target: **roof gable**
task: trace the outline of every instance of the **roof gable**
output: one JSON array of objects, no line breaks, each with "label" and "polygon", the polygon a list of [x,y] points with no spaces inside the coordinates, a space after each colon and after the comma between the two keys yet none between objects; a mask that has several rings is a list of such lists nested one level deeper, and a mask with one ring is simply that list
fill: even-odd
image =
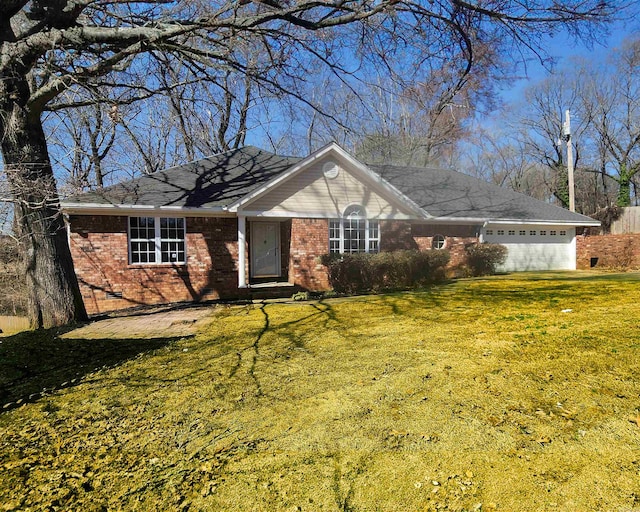
[{"label": "roof gable", "polygon": [[[329,216],[341,215],[344,208],[350,204],[360,204],[371,209],[373,215],[389,218],[394,217],[426,217],[425,212],[408,197],[334,143],[330,143],[298,162],[290,168],[237,202],[229,208],[233,211],[249,211],[253,213],[264,210],[275,211],[279,205],[280,210],[298,213],[307,212],[314,215]],[[336,163],[342,169],[335,182],[323,176],[322,166],[330,162]]]}]

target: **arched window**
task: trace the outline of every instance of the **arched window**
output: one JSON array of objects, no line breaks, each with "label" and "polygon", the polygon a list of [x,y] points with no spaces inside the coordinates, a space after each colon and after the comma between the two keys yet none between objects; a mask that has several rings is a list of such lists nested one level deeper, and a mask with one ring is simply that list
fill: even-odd
[{"label": "arched window", "polygon": [[351,205],[345,209],[342,218],[329,220],[329,249],[331,253],[377,253],[379,250],[379,224],[377,220],[373,220],[367,219],[366,211],[361,205]]},{"label": "arched window", "polygon": [[434,249],[442,249],[445,247],[446,243],[446,239],[443,235],[439,234],[437,234],[433,236],[431,245],[433,250]]}]

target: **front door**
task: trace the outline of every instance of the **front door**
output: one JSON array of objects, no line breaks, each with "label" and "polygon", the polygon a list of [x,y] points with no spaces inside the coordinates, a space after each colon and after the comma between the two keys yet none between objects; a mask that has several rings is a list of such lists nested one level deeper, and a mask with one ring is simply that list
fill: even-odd
[{"label": "front door", "polygon": [[280,277],[280,230],[279,223],[275,222],[251,222],[251,237],[250,241],[251,255],[251,276],[256,278],[265,277]]}]

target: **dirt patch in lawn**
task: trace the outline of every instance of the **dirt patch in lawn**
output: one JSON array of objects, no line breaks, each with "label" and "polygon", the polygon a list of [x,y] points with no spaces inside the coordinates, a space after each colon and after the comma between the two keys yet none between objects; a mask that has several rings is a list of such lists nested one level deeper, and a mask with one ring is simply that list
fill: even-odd
[{"label": "dirt patch in lawn", "polygon": [[88,510],[403,510],[629,510],[640,507],[640,348],[637,280],[601,278],[562,279],[555,280],[535,275],[466,281],[421,292],[299,304],[269,304],[218,308],[214,321],[200,328],[197,336],[166,341],[109,367],[87,374],[74,385],[0,416],[0,501],[7,510],[77,509]]},{"label": "dirt patch in lawn", "polygon": [[94,372],[117,366],[128,360],[194,335],[200,329],[210,321],[213,306],[161,306],[138,311],[123,312],[74,328],[29,331],[0,338],[0,411],[14,408],[28,402],[32,402],[50,394],[58,389],[73,386]]}]

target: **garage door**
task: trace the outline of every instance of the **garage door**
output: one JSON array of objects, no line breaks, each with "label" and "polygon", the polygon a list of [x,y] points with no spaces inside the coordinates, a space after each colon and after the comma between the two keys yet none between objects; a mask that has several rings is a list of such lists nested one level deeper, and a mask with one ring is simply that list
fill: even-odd
[{"label": "garage door", "polygon": [[504,271],[562,270],[572,270],[576,269],[574,237],[576,229],[558,226],[546,226],[542,228],[538,226],[501,226],[486,226],[483,239],[487,242],[505,245],[508,249],[508,256],[506,262],[499,270]]}]

